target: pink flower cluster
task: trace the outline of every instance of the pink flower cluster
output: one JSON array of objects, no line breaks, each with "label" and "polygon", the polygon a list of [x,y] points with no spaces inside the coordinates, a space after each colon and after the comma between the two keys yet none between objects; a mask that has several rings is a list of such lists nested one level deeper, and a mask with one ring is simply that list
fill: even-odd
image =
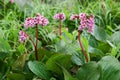
[{"label": "pink flower cluster", "polygon": [[34,27],[36,25],[40,25],[45,26],[49,23],[48,19],[38,13],[34,18],[28,17],[30,18],[26,18],[24,26],[27,28],[30,27]]},{"label": "pink flower cluster", "polygon": [[92,15],[88,16],[84,13],[82,13],[78,16],[80,16],[80,20],[81,20],[79,29],[77,30],[82,30],[86,28],[88,29],[88,32],[92,33],[94,28],[94,23],[95,25],[94,20],[94,16]]},{"label": "pink flower cluster", "polygon": [[20,42],[24,42],[27,38],[27,34],[21,30],[19,33],[20,37],[19,40]]},{"label": "pink flower cluster", "polygon": [[79,19],[79,15],[75,14],[74,15],[72,14],[70,18],[70,20],[72,20]]},{"label": "pink flower cluster", "polygon": [[54,15],[54,19],[64,21],[66,18],[64,13],[59,13]]},{"label": "pink flower cluster", "polygon": [[88,30],[88,32],[92,33],[93,31],[95,22],[94,21],[94,16],[93,15],[87,16],[87,14],[85,13],[81,13],[80,15],[76,15],[76,14],[71,16],[70,19],[71,20],[80,19],[80,28],[79,26],[78,30],[83,30],[87,28]]}]

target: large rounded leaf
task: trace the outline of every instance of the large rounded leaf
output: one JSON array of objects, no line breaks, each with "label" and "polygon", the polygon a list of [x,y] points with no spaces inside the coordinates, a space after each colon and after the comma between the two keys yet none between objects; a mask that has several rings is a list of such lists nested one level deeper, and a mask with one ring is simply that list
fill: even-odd
[{"label": "large rounded leaf", "polygon": [[64,80],[78,80],[72,76],[71,75],[66,69],[62,67],[63,72],[64,76]]},{"label": "large rounded leaf", "polygon": [[95,27],[94,29],[93,36],[95,36],[96,39],[103,42],[107,42],[106,41],[109,37],[109,36],[105,31],[105,30],[99,27]]},{"label": "large rounded leaf", "polygon": [[102,69],[101,79],[99,80],[120,80],[120,62],[115,58],[111,56],[107,56],[103,57],[98,63],[101,67]]},{"label": "large rounded leaf", "polygon": [[110,40],[117,45],[120,41],[120,31],[115,32],[111,37]]},{"label": "large rounded leaf", "polygon": [[49,71],[46,70],[46,67],[43,63],[35,61],[32,62],[31,60],[29,63],[28,61],[28,65],[31,71],[39,77],[43,79],[49,80],[50,79],[50,75]]},{"label": "large rounded leaf", "polygon": [[77,73],[77,78],[80,80],[99,80],[100,76],[100,69],[99,65],[96,65],[98,64],[94,62],[90,62],[85,64],[81,67],[80,67]]},{"label": "large rounded leaf", "polygon": [[47,65],[48,70],[52,71],[58,74],[62,74],[62,70],[61,69],[58,65],[59,64],[64,67],[64,68],[69,69],[71,64],[71,55],[59,54],[55,54],[57,55],[53,55],[46,63],[46,67]]}]

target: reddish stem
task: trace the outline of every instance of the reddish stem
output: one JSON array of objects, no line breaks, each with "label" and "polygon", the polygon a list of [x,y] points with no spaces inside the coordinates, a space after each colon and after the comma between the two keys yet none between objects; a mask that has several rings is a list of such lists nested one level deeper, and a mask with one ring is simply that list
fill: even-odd
[{"label": "reddish stem", "polygon": [[35,48],[35,57],[38,62],[38,53],[37,49],[38,43],[38,25],[36,25],[36,45],[34,46]]},{"label": "reddish stem", "polygon": [[61,37],[62,34],[62,29],[61,31],[62,27],[62,21],[60,20],[59,30],[60,30],[59,32]]},{"label": "reddish stem", "polygon": [[79,44],[85,57],[86,58],[86,62],[88,62],[88,57],[86,53],[86,51],[85,51],[80,38],[80,33],[81,33],[79,29],[78,34],[78,38]]}]

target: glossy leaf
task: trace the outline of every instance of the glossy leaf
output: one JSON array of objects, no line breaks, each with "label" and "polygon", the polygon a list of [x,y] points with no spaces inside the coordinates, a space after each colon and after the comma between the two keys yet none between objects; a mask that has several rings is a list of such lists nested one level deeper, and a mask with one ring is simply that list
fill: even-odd
[{"label": "glossy leaf", "polygon": [[120,41],[120,31],[115,32],[113,35],[112,35],[110,39],[113,43],[117,45]]},{"label": "glossy leaf", "polygon": [[101,79],[99,80],[120,80],[120,62],[115,58],[111,56],[106,56],[102,58],[98,63],[101,67],[102,68]]},{"label": "glossy leaf", "polygon": [[62,67],[63,72],[64,76],[64,80],[77,80],[77,79],[71,76],[71,75],[66,69]]},{"label": "glossy leaf", "polygon": [[94,30],[93,34],[96,39],[103,42],[107,42],[106,41],[109,37],[109,36],[105,31],[105,30],[99,27],[95,27]]},{"label": "glossy leaf", "polygon": [[94,62],[91,62],[87,63],[81,66],[78,71],[77,74],[77,78],[80,80],[99,80],[100,76],[100,69],[99,65],[96,65],[98,64]]},{"label": "glossy leaf", "polygon": [[29,61],[28,64],[29,69],[35,74],[42,79],[46,79],[46,80],[50,79],[50,74],[48,70],[47,70],[45,65],[43,63],[36,61],[31,62],[33,61]]},{"label": "glossy leaf", "polygon": [[57,64],[57,63],[66,68],[67,69],[71,68],[70,67],[71,61],[71,55],[59,54],[55,54],[57,55],[54,55],[51,57],[49,59],[46,63],[47,69],[61,75],[62,73],[61,69]]}]

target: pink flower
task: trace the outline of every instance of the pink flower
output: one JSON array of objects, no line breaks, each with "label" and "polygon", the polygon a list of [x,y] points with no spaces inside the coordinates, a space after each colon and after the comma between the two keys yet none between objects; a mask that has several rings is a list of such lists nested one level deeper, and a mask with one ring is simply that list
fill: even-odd
[{"label": "pink flower", "polygon": [[89,33],[93,32],[95,22],[94,21],[94,17],[95,16],[91,15],[88,20],[87,27],[88,25],[88,32],[91,32]]},{"label": "pink flower", "polygon": [[54,19],[64,21],[66,18],[64,13],[59,13],[54,15]]},{"label": "pink flower", "polygon": [[27,34],[21,30],[19,33],[20,36],[19,39],[20,42],[24,42],[27,38]]},{"label": "pink flower", "polygon": [[87,18],[87,14],[86,13],[82,13],[80,14],[79,15],[79,19],[84,20]]},{"label": "pink flower", "polygon": [[9,0],[10,3],[14,3],[14,0]]},{"label": "pink flower", "polygon": [[24,26],[27,28],[30,27],[34,27],[36,25],[40,25],[45,26],[49,23],[48,19],[38,13],[36,16],[37,17],[31,18],[32,17],[26,18]]},{"label": "pink flower", "polygon": [[45,26],[49,23],[48,19],[42,16],[38,13],[36,16],[35,18],[34,16],[34,20],[36,21],[34,21],[36,25],[40,25]]},{"label": "pink flower", "polygon": [[72,14],[70,18],[70,20],[72,20],[79,19],[79,15],[75,14],[74,15]]},{"label": "pink flower", "polygon": [[35,26],[35,22],[34,18],[28,17],[30,18],[26,18],[24,26],[26,27],[24,28],[33,27]]},{"label": "pink flower", "polygon": [[42,24],[40,25],[45,26],[49,23],[48,19],[44,18],[42,18]]},{"label": "pink flower", "polygon": [[95,22],[94,24],[94,16],[92,15],[88,16],[84,13],[82,13],[79,15],[80,21],[81,19],[80,26],[78,29],[79,30],[84,30],[86,27],[88,31],[90,33],[94,32],[93,31]]}]

